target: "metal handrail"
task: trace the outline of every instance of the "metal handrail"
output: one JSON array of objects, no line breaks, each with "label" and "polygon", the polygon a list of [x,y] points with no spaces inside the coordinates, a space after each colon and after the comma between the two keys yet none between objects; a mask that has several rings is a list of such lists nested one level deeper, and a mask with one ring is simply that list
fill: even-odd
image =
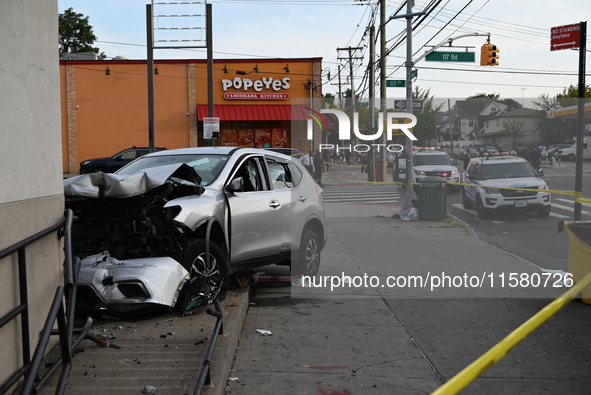
[{"label": "metal handrail", "polygon": [[216,322],[204,359],[201,371],[193,395],[200,395],[203,389],[204,385],[211,385],[211,362],[217,341],[218,336],[223,334],[223,314],[219,300],[217,298],[213,301],[215,309],[207,309],[206,313],[215,317],[216,317]]},{"label": "metal handrail", "polygon": [[[63,394],[71,367],[73,349],[78,346],[81,340],[87,337],[87,331],[92,324],[92,319],[88,318],[86,323],[74,341],[73,338],[74,326],[73,328],[76,299],[78,274],[80,269],[80,263],[79,259],[73,259],[71,241],[71,229],[74,218],[72,210],[67,210],[63,213],[65,218],[56,224],[29,237],[5,249],[0,252],[0,259],[18,252],[18,266],[20,301],[19,305],[0,318],[0,328],[17,317],[21,316],[21,336],[23,365],[6,380],[0,387],[0,393],[4,393],[14,385],[24,376],[24,381],[20,393],[27,394],[38,391],[40,387],[59,366],[64,364],[56,390],[55,394]],[[57,288],[52,304],[32,359],[31,360],[28,292],[26,277],[26,261],[25,250],[30,244],[47,236],[58,231],[58,237],[64,237],[64,285]],[[56,320],[58,321],[58,334],[60,339],[61,357],[52,365],[41,379],[37,379],[39,370],[51,335],[55,334],[52,329]],[[66,290],[68,294],[67,308],[64,308]]]}]

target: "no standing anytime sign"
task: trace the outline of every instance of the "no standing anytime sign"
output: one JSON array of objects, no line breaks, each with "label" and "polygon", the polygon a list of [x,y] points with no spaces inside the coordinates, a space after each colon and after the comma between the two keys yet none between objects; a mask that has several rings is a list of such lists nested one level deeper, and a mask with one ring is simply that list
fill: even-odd
[{"label": "no standing anytime sign", "polygon": [[580,24],[573,24],[569,25],[561,26],[551,28],[551,51],[567,49],[576,48],[580,47]]}]

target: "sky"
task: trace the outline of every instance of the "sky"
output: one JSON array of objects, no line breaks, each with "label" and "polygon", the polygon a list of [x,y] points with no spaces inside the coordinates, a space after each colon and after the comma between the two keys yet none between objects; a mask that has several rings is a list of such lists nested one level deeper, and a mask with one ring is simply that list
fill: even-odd
[{"label": "sky", "polygon": [[[502,99],[512,98],[528,107],[543,94],[553,97],[569,86],[578,84],[579,49],[550,51],[551,28],[584,22],[591,13],[591,2],[587,0],[564,0],[560,1],[538,0],[433,0],[440,3],[412,33],[413,61],[437,44],[454,37],[453,48],[441,48],[440,51],[464,51],[475,52],[476,63],[420,61],[415,64],[419,74],[412,86],[429,92],[436,100],[461,99],[480,93],[499,94]],[[367,70],[369,54],[368,26],[373,23],[379,31],[379,13],[376,0],[209,0],[212,6],[213,50],[215,59],[242,58],[302,58],[321,57],[323,61],[323,93],[338,94],[338,72],[340,64],[342,89],[351,88],[347,53],[336,48],[363,47],[354,52],[354,57],[363,58],[354,60],[354,80],[356,91],[362,97],[367,97]],[[146,4],[152,4],[145,0],[58,0],[58,13],[70,8],[88,17],[97,39],[94,45],[107,55],[107,60],[121,55],[129,59],[147,59]],[[390,51],[387,56],[387,79],[398,80],[405,79],[404,64],[406,60],[406,19],[390,19],[383,28]],[[191,15],[203,13],[204,5],[159,5],[157,4],[181,2],[158,0],[153,7],[153,15]],[[205,48],[175,49],[155,49],[154,59],[206,59]],[[205,27],[204,19],[197,17],[157,17],[154,27]],[[479,66],[480,46],[488,40],[486,34],[490,34],[490,41],[500,49],[499,66]],[[155,30],[155,39],[191,39],[204,40],[203,29],[186,30]],[[406,8],[403,1],[388,0],[386,15],[403,14]],[[406,93],[405,88],[387,88],[387,98],[403,99]],[[427,11],[429,0],[415,0],[413,12]],[[477,32],[480,36],[457,37]],[[587,38],[587,54],[590,50],[591,40]],[[587,85],[591,73],[587,70]]]}]

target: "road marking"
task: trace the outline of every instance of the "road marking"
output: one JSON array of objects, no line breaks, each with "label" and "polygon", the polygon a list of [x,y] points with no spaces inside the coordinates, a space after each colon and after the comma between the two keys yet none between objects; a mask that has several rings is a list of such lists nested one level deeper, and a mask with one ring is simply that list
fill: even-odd
[{"label": "road marking", "polygon": [[[571,200],[563,198],[557,198],[552,200],[557,201],[565,202],[570,204],[574,204],[575,202]],[[591,204],[583,203],[582,204],[581,202],[582,206],[590,207],[591,209]]]},{"label": "road marking", "polygon": [[559,219],[566,219],[571,217],[569,216],[568,216],[560,214],[554,213],[555,212],[550,212],[549,216],[555,217]]},{"label": "road marking", "polygon": [[[552,207],[554,207],[566,210],[570,212],[572,212],[574,209],[571,207],[566,206],[553,203],[552,202]],[[591,215],[591,212],[583,210],[582,209],[581,213],[587,215]]]}]

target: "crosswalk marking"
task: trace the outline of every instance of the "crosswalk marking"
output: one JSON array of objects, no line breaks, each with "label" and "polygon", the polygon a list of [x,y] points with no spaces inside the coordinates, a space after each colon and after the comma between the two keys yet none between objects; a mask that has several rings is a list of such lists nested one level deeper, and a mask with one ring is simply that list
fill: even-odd
[{"label": "crosswalk marking", "polygon": [[[568,212],[568,213],[572,213],[574,209],[573,207],[557,204],[553,202],[552,205],[552,210],[549,215],[555,218],[560,219],[568,219],[572,217],[572,215],[568,215],[560,214],[554,211],[556,209],[564,210]],[[477,212],[473,209],[465,209],[462,203],[452,204],[452,207],[469,213],[477,217]],[[506,223],[506,221],[494,220],[489,220],[488,223],[501,224]],[[574,201],[566,199],[554,199],[554,201],[559,200],[570,204],[574,204]],[[583,210],[580,212],[585,215],[591,215],[591,212]],[[538,220],[537,218],[530,218],[531,221]]]}]

